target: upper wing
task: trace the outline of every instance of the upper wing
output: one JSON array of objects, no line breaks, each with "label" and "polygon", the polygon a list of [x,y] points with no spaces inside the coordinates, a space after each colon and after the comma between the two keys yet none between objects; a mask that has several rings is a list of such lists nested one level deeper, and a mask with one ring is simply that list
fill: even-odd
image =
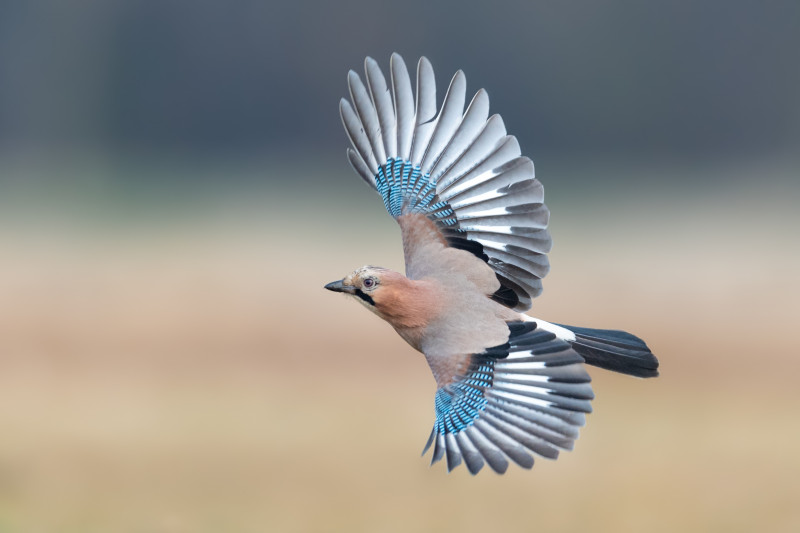
[{"label": "upper wing", "polygon": [[[351,102],[341,99],[340,110],[343,122],[353,147],[347,153],[352,166],[365,181],[382,195],[386,208],[395,218],[412,213],[422,213],[435,222],[440,237],[451,247],[467,250],[488,263],[502,285],[492,296],[495,300],[517,311],[529,310],[532,298],[541,293],[541,280],[549,270],[547,255],[552,244],[547,228],[549,212],[543,201],[543,187],[535,178],[532,160],[522,156],[516,138],[507,134],[500,115],[489,116],[489,103],[486,91],[479,90],[466,109],[466,78],[460,70],[454,75],[440,110],[437,114],[435,80],[431,64],[424,56],[418,63],[415,101],[406,65],[397,53],[391,56],[391,84],[387,83],[377,63],[371,58],[366,59],[366,87],[355,71],[348,74]],[[406,267],[413,272],[413,264]]]},{"label": "upper wing", "polygon": [[530,468],[534,461],[531,452],[554,460],[561,449],[572,449],[579,427],[585,424],[585,413],[591,412],[590,401],[593,397],[589,375],[582,366],[583,360],[566,341],[559,339],[554,333],[538,328],[536,321],[509,323],[510,338],[507,344],[473,355],[465,372],[454,381],[438,389],[435,399],[436,420],[424,452],[434,444],[432,464],[446,456],[448,471],[459,465],[463,460],[472,474],[477,473],[487,462],[495,472],[504,473],[508,466],[507,457],[524,468]]}]

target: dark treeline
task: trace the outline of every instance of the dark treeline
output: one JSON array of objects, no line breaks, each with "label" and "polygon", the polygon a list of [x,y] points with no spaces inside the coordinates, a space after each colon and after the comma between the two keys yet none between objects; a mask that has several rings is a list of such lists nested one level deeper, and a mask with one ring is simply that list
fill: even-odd
[{"label": "dark treeline", "polygon": [[794,1],[624,2],[435,2],[408,0],[400,4],[358,0],[343,2],[187,1],[53,0],[0,3],[0,145],[35,149],[77,145],[112,151],[157,151],[193,154],[294,149],[329,151],[345,146],[338,119],[337,99],[346,94],[346,69],[361,69],[364,55],[372,55],[386,66],[390,52],[399,50],[412,65],[420,54],[428,55],[437,70],[440,98],[454,70],[463,68],[472,91],[486,86],[493,101],[493,111],[502,113],[508,126],[525,145],[553,153],[668,154],[684,155],[792,151],[800,139],[800,3]]}]

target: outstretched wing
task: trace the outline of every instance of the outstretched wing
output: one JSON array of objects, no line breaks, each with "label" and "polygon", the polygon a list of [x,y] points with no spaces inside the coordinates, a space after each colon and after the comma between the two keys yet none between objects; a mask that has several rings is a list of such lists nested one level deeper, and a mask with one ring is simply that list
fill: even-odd
[{"label": "outstretched wing", "polygon": [[508,323],[511,334],[507,344],[472,355],[468,370],[459,378],[438,390],[435,399],[436,422],[423,454],[433,445],[432,464],[446,457],[448,472],[464,461],[470,473],[475,474],[487,463],[497,473],[505,473],[509,459],[526,469],[532,467],[534,462],[531,452],[554,460],[562,449],[571,450],[579,429],[585,422],[585,413],[591,412],[590,402],[593,398],[589,375],[582,366],[583,358],[573,350],[568,342],[558,338],[555,334],[537,327],[537,321]]},{"label": "outstretched wing", "polygon": [[547,230],[549,212],[543,201],[543,187],[535,178],[533,162],[521,154],[517,139],[507,134],[500,115],[489,116],[489,100],[485,90],[478,91],[466,109],[466,78],[460,70],[454,75],[441,107],[437,113],[435,79],[430,62],[424,56],[418,63],[415,100],[407,68],[401,57],[394,53],[391,58],[391,76],[389,84],[374,59],[366,58],[366,86],[353,70],[348,76],[351,100],[342,99],[340,106],[341,117],[352,145],[347,152],[349,161],[364,181],[380,193],[389,212],[395,218],[412,213],[422,213],[435,222],[441,237],[451,247],[467,250],[490,265],[502,285],[492,298],[517,312],[529,309],[533,298],[541,292],[541,280],[549,270],[548,254],[552,241]]}]

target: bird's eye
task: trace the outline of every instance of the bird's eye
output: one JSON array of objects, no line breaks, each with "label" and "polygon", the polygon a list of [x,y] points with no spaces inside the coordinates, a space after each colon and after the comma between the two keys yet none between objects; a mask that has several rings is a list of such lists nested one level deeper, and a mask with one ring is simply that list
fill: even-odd
[{"label": "bird's eye", "polygon": [[372,278],[366,278],[363,282],[363,286],[366,288],[372,288],[375,284],[375,280]]}]

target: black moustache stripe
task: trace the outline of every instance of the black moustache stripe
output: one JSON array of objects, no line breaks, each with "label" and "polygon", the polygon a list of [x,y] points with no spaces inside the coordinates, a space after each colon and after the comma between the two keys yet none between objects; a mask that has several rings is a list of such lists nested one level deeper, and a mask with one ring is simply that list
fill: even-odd
[{"label": "black moustache stripe", "polygon": [[374,300],[368,295],[364,293],[361,289],[356,289],[355,293],[354,294],[361,299],[369,304],[369,305],[374,306],[375,304]]}]

